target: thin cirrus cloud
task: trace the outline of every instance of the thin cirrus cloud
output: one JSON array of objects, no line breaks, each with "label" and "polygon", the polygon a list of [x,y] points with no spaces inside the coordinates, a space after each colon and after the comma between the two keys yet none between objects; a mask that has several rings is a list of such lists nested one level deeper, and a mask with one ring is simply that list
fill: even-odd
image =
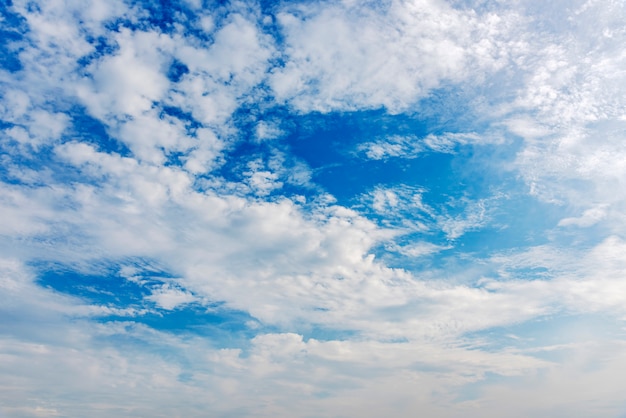
[{"label": "thin cirrus cloud", "polygon": [[10,417],[95,416],[433,416],[619,416],[624,413],[622,396],[624,357],[624,167],[624,5],[619,2],[502,2],[441,1],[234,3],[178,1],[158,5],[148,2],[13,1],[2,7],[1,73],[0,264],[0,413]]}]

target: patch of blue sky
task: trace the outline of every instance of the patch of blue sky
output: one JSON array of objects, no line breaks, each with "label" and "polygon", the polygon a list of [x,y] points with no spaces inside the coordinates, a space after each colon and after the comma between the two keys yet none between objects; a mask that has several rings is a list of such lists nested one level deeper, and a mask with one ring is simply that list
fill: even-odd
[{"label": "patch of blue sky", "polygon": [[417,146],[431,132],[429,122],[404,115],[390,115],[381,109],[377,111],[321,114],[293,116],[286,125],[295,127],[285,138],[290,150],[309,165],[313,171],[314,179],[343,204],[352,205],[355,198],[377,186],[393,187],[397,185],[423,188],[427,197],[432,203],[443,204],[453,198],[466,197],[476,197],[489,193],[488,187],[497,180],[479,166],[481,162],[469,145],[456,152],[439,152],[428,150],[407,155],[392,156],[388,158],[370,159],[359,154],[358,146],[374,139],[393,136],[410,135]]},{"label": "patch of blue sky", "polygon": [[160,110],[160,117],[162,118],[166,116],[172,117],[177,119],[183,122],[189,133],[193,133],[193,131],[201,126],[201,123],[196,120],[190,112],[187,112],[178,107],[168,105],[164,103],[154,103]]},{"label": "patch of blue sky", "polygon": [[[250,174],[251,170],[250,166],[260,165],[258,169],[279,171],[277,181],[281,181],[281,186],[269,192],[268,196],[275,197],[316,194],[317,189],[308,183],[305,177],[297,176],[296,167],[300,170],[304,170],[306,161],[291,152],[289,141],[284,138],[297,122],[298,118],[278,111],[268,112],[263,115],[255,115],[248,111],[240,111],[235,115],[234,122],[238,133],[237,138],[225,139],[226,146],[222,163],[212,174],[220,177],[228,182],[240,183]],[[265,138],[259,136],[259,124],[267,124],[271,130],[270,134],[275,136]]]},{"label": "patch of blue sky", "polygon": [[171,64],[166,74],[169,80],[175,83],[179,82],[182,79],[184,75],[189,73],[189,68],[182,62],[178,60],[174,59]]},{"label": "patch of blue sky", "polygon": [[420,182],[428,177],[445,176],[450,174],[446,171],[450,158],[444,155],[435,155],[433,160],[421,161],[420,165],[408,160],[382,161],[371,161],[357,156],[357,148],[359,144],[380,136],[402,133],[397,128],[413,121],[412,133],[424,133],[425,126],[402,115],[396,117],[389,115],[383,110],[361,112],[335,112],[327,114],[316,113],[295,118],[291,123],[296,127],[285,138],[292,153],[307,163],[312,170],[314,181],[337,199],[339,204],[352,205],[355,198],[377,185],[405,183],[408,179],[412,182]]},{"label": "patch of blue sky", "polygon": [[92,63],[105,56],[114,55],[119,51],[119,45],[110,38],[103,36],[93,36],[87,33],[84,39],[93,46],[93,52],[83,56],[76,61],[80,69],[83,70]]},{"label": "patch of blue sky", "polygon": [[20,174],[23,172],[24,167],[35,166],[32,161],[32,159],[27,156],[12,152],[6,144],[2,144],[0,147],[0,180],[5,183],[15,185],[31,184],[33,182],[23,178]]},{"label": "patch of blue sky", "polygon": [[188,9],[185,7],[183,2],[170,0],[150,1],[135,0],[130,2],[131,5],[136,6],[143,11],[141,18],[144,22],[150,26],[159,28],[162,31],[166,33],[171,30],[173,25],[178,21],[183,20]]},{"label": "patch of blue sky", "polygon": [[508,249],[544,244],[552,238],[548,232],[557,225],[559,218],[558,211],[551,206],[523,194],[512,193],[508,198],[504,198],[496,203],[493,212],[490,216],[489,222],[485,225],[467,232],[456,240],[458,244],[463,246],[465,251],[475,252],[483,256],[492,251],[502,251]]},{"label": "patch of blue sky", "polygon": [[163,282],[163,279],[170,278],[169,275],[150,272],[148,276],[143,277],[141,282],[129,280],[120,275],[115,265],[97,269],[99,274],[90,274],[84,271],[84,267],[77,271],[73,266],[42,262],[31,264],[38,272],[38,282],[41,286],[50,288],[62,293],[79,297],[94,303],[110,306],[121,307],[135,306],[139,307],[143,305],[144,298],[150,294],[150,285],[155,285]]},{"label": "patch of blue sky", "polygon": [[[468,190],[458,183],[456,173],[450,170],[453,157],[450,153],[428,153],[422,158],[393,158],[381,160],[371,160],[358,155],[358,145],[373,139],[390,135],[415,135],[423,137],[427,134],[427,123],[406,115],[390,115],[383,110],[360,112],[334,112],[326,114],[317,113],[306,115],[296,115],[285,108],[239,110],[235,120],[241,134],[240,141],[229,157],[221,173],[227,178],[231,175],[236,176],[241,173],[241,160],[258,155],[267,155],[280,146],[296,158],[306,163],[311,170],[313,182],[335,197],[340,205],[354,206],[361,195],[380,185],[415,184],[427,187],[439,201]],[[267,120],[276,124],[285,134],[279,138],[266,142],[256,140],[254,130],[258,123]]]},{"label": "patch of blue sky", "polygon": [[181,336],[187,335],[191,337],[202,337],[207,338],[212,346],[217,348],[238,347],[245,346],[249,340],[262,331],[268,331],[266,327],[256,327],[252,328],[248,325],[254,320],[245,312],[219,307],[208,308],[197,304],[190,304],[171,310],[155,309],[133,317],[111,315],[98,318],[97,321],[102,323],[119,322],[130,322],[144,325],[161,332],[166,332]]},{"label": "patch of blue sky", "polygon": [[578,344],[583,344],[596,341],[607,341],[626,338],[626,333],[623,321],[605,313],[568,313],[556,309],[553,313],[544,315],[534,319],[502,327],[496,327],[466,334],[465,336],[470,344],[475,344],[478,350],[493,352],[499,352],[505,349],[527,354],[549,361],[558,361],[562,356],[562,351],[574,348]]},{"label": "patch of blue sky", "polygon": [[72,124],[65,134],[65,138],[93,145],[101,152],[118,154],[124,157],[131,157],[131,151],[125,144],[109,134],[107,126],[99,120],[90,115],[84,107],[79,105],[74,105],[66,114],[71,117]]},{"label": "patch of blue sky", "polygon": [[0,4],[0,68],[10,72],[15,72],[22,69],[22,64],[19,59],[19,53],[22,48],[18,42],[23,39],[24,34],[28,32],[28,28],[24,17],[18,14],[11,12],[9,8],[12,6],[11,0],[7,0]]},{"label": "patch of blue sky", "polygon": [[[77,183],[95,183],[98,179],[90,179],[86,172],[77,167],[68,165],[57,157],[53,150],[55,146],[64,141],[77,141],[94,146],[99,152],[114,153],[126,157],[131,156],[131,152],[125,144],[109,134],[107,126],[87,113],[83,106],[75,105],[62,104],[56,110],[65,114],[70,122],[61,139],[48,144],[44,144],[34,147],[19,144],[5,135],[0,141],[0,152],[6,163],[0,167],[0,178],[10,184],[27,184],[36,185],[42,183],[41,179],[34,181],[31,177],[23,175],[25,169],[47,174],[42,177],[47,179],[48,176],[61,184]],[[17,125],[6,123],[1,123],[0,128],[7,129]]]},{"label": "patch of blue sky", "polygon": [[193,14],[185,2],[173,0],[145,1],[143,0],[131,0],[129,3],[131,7],[134,7],[137,13],[130,18],[116,20],[112,27],[117,29],[121,27],[127,27],[134,30],[140,29],[145,30],[155,29],[165,33],[169,33],[176,32],[180,28],[175,26],[178,23],[185,23]]},{"label": "patch of blue sky", "polygon": [[311,324],[299,329],[298,332],[302,335],[305,342],[310,339],[314,339],[318,341],[345,341],[358,339],[360,333],[354,330],[345,329],[331,328],[317,324]]},{"label": "patch of blue sky", "polygon": [[[33,186],[44,186],[48,184],[47,175],[50,174],[54,178],[63,182],[77,181],[85,178],[81,171],[75,168],[68,167],[64,164],[59,162],[51,152],[51,147],[48,146],[42,147],[35,151],[31,149],[25,150],[5,138],[0,141],[0,179],[7,184]],[[43,177],[26,175],[27,172],[35,172],[45,174]]]},{"label": "patch of blue sky", "polygon": [[[479,380],[464,385],[450,394],[454,396],[453,403],[461,403],[474,401],[480,399],[484,396],[484,392],[486,388],[499,385],[508,386],[522,385],[527,378],[520,376],[508,376],[486,371]],[[541,370],[537,373],[541,374]]]},{"label": "patch of blue sky", "polygon": [[[296,3],[292,2],[288,3],[284,1],[268,0],[261,0],[257,2],[261,13],[260,14],[261,19],[260,24],[262,27],[264,33],[271,35],[276,45],[281,46],[285,45],[285,37],[280,27],[277,23],[276,14],[283,11],[286,5]],[[284,65],[283,57],[280,55],[274,58],[274,63],[279,66]]]},{"label": "patch of blue sky", "polygon": [[286,132],[291,132],[298,127],[295,122],[299,121],[298,115],[293,114],[287,106],[277,106],[266,85],[262,85],[255,88],[252,93],[247,96],[242,98],[242,102],[233,114],[232,119],[233,124],[238,130],[238,137],[244,140],[253,141],[256,137],[255,131],[257,127],[258,123],[270,121],[278,123]]},{"label": "patch of blue sky", "polygon": [[[428,134],[445,132],[444,128],[451,127],[421,119],[415,115],[391,115],[382,109],[362,112],[338,112],[297,115],[282,107],[260,108],[240,109],[235,121],[241,135],[238,143],[231,149],[219,174],[229,181],[241,181],[246,163],[256,158],[266,159],[277,149],[282,149],[310,166],[313,183],[320,188],[315,190],[287,185],[273,191],[273,195],[306,194],[309,198],[320,190],[330,193],[341,204],[355,209],[384,226],[402,227],[401,222],[422,221],[433,226],[439,217],[462,221],[470,203],[488,199],[485,219],[451,239],[443,229],[432,228],[428,231],[404,234],[396,242],[401,245],[425,240],[444,247],[454,244],[442,251],[450,257],[469,252],[478,258],[494,251],[544,243],[547,239],[546,230],[555,226],[558,221],[558,211],[527,194],[526,185],[507,168],[515,154],[517,147],[514,140],[504,156],[497,146],[488,144],[470,145],[456,144],[450,152],[424,151],[415,156],[402,155],[381,159],[367,159],[358,153],[358,146],[375,138],[397,135],[413,135],[416,142],[424,139]],[[362,201],[363,195],[377,188],[411,187],[420,191],[423,202],[435,211],[430,214],[419,214],[409,208],[397,213],[396,226],[389,214],[376,213]],[[257,123],[266,120],[274,122],[284,132],[281,137],[266,142],[257,140],[254,131]],[[400,257],[389,253],[387,244],[373,248],[373,253],[397,267],[424,266],[423,262]],[[450,261],[436,258],[437,265]]]},{"label": "patch of blue sky", "polygon": [[[254,336],[260,330],[266,330],[246,312],[231,309],[219,302],[202,303],[198,301],[179,305],[170,309],[164,309],[148,298],[165,283],[180,288],[176,279],[166,272],[152,270],[136,271],[132,278],[125,277],[119,273],[119,266],[115,264],[97,267],[98,274],[90,274],[84,271],[86,267],[77,270],[69,266],[42,262],[32,264],[39,272],[38,285],[68,295],[79,298],[90,304],[123,309],[132,308],[137,310],[137,314],[132,316],[112,314],[104,314],[95,319],[102,323],[116,322],[124,322],[142,324],[160,331],[209,337],[214,344],[225,347],[236,343],[240,344]],[[249,323],[257,324],[251,329]]]},{"label": "patch of blue sky", "polygon": [[[117,19],[108,23],[108,29],[115,31],[125,28],[136,30],[156,31],[167,34],[176,34],[181,35],[191,42],[198,42],[208,46],[213,42],[214,31],[222,27],[232,14],[234,6],[236,12],[256,16],[258,8],[256,2],[250,1],[239,2],[235,4],[225,0],[203,0],[197,3],[181,0],[162,0],[156,1],[132,0],[128,2],[135,12],[132,16]],[[210,17],[210,22],[202,19],[208,16]]]},{"label": "patch of blue sky", "polygon": [[183,307],[171,310],[160,310],[151,312],[141,316],[138,321],[159,330],[192,332],[196,334],[204,335],[219,334],[224,337],[220,339],[228,339],[231,333],[238,334],[246,334],[245,337],[249,338],[257,333],[251,330],[248,325],[254,319],[245,312],[239,311],[231,310],[219,305],[208,307],[197,304],[190,304]]},{"label": "patch of blue sky", "polygon": [[[508,197],[495,202],[483,221],[475,225],[470,224],[459,236],[451,239],[448,235],[434,219],[410,214],[400,214],[400,221],[413,220],[423,222],[431,229],[422,231],[408,232],[394,238],[392,242],[385,242],[372,248],[372,253],[390,267],[402,268],[414,272],[418,277],[448,279],[474,285],[481,277],[494,277],[500,279],[499,275],[486,260],[495,255],[555,242],[554,230],[560,218],[560,212],[553,206],[523,194],[511,191]],[[544,268],[525,268],[514,269],[515,277],[530,280],[546,278],[550,273]],[[444,204],[435,208],[437,216],[456,214],[460,216],[460,222],[464,222],[463,213],[453,213]],[[372,219],[384,219],[384,215],[367,215]],[[423,201],[429,204],[429,198],[425,192]],[[464,280],[459,277],[459,272],[463,272]]]},{"label": "patch of blue sky", "polygon": [[243,179],[246,168],[246,164],[255,159],[262,158],[267,158],[271,153],[273,147],[248,139],[238,139],[235,144],[231,144],[231,148],[226,151],[226,157],[223,164],[216,170],[215,174],[221,176],[224,180],[229,181],[239,182]]}]

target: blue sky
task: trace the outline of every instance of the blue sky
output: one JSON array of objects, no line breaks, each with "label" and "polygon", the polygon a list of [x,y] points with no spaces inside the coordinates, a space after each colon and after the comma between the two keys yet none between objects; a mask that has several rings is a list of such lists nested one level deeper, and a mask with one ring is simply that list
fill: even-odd
[{"label": "blue sky", "polygon": [[0,417],[42,417],[438,417],[626,417],[626,275],[626,34],[624,2],[609,0],[540,1],[424,0],[304,2],[171,0],[158,2],[111,0],[9,0],[0,8]]}]

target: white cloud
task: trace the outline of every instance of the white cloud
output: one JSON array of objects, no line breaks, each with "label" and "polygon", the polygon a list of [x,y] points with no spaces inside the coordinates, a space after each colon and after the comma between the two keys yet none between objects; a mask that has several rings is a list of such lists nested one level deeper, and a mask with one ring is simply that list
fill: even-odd
[{"label": "white cloud", "polygon": [[[562,220],[563,224],[589,226],[596,224],[610,225],[615,233],[624,226],[623,219],[618,215],[626,201],[626,196],[621,192],[624,169],[623,126],[625,80],[622,72],[616,69],[623,67],[625,56],[621,47],[626,33],[620,29],[625,6],[618,2],[591,2],[578,2],[576,6],[555,16],[551,26],[544,26],[544,32],[551,28],[549,33],[525,34],[525,38],[536,54],[521,56],[519,69],[524,79],[518,88],[516,100],[506,107],[511,116],[506,123],[510,131],[524,138],[524,145],[517,159],[517,167],[530,186],[533,194],[542,200],[568,205],[575,213],[590,210],[577,221],[573,218]],[[548,17],[539,12],[534,16],[537,26]],[[602,208],[606,216],[600,214],[594,208]]]},{"label": "white cloud", "polygon": [[22,91],[11,89],[7,89],[3,92],[3,105],[0,105],[0,116],[5,123],[9,123],[14,125],[5,130],[5,131],[10,138],[17,143],[22,153],[28,154],[33,151],[38,151],[41,146],[54,144],[58,141],[63,133],[70,126],[70,119],[65,113],[50,111],[33,105],[32,101],[27,94]]},{"label": "white cloud", "polygon": [[260,121],[256,126],[256,135],[258,140],[262,141],[270,139],[274,139],[284,135],[284,131],[280,127],[278,123],[273,121]]},{"label": "white cloud", "polygon": [[31,104],[29,96],[24,92],[20,90],[8,89],[3,92],[3,99],[0,105],[2,120],[14,122],[20,120],[30,108]]},{"label": "white cloud", "polygon": [[418,157],[420,153],[425,152],[424,143],[415,137],[392,136],[383,140],[381,140],[362,144],[357,148],[361,151],[365,151],[367,157],[374,160],[381,160],[391,157],[414,158]]},{"label": "white cloud", "polygon": [[446,235],[449,240],[454,240],[462,236],[468,231],[479,229],[485,226],[490,220],[489,212],[490,210],[490,202],[498,198],[484,199],[476,201],[464,202],[465,209],[461,215],[447,215],[438,216],[438,223],[440,228]]},{"label": "white cloud", "polygon": [[160,307],[167,310],[172,310],[178,307],[192,302],[197,299],[190,293],[174,287],[170,284],[165,283],[155,290],[153,290],[151,295],[145,299],[155,302]]},{"label": "white cloud", "polygon": [[495,257],[494,261],[501,265],[500,275],[512,281],[486,281],[484,285],[490,289],[514,293],[520,298],[533,299],[546,306],[563,307],[574,312],[608,312],[621,313],[624,309],[626,285],[622,279],[626,264],[622,256],[626,245],[620,237],[610,236],[589,249],[561,248],[555,244],[536,247],[517,253]]},{"label": "white cloud", "polygon": [[[365,204],[369,205],[377,215],[381,215],[381,225],[401,233],[442,231],[449,240],[456,240],[467,232],[480,229],[488,225],[492,218],[492,214],[502,200],[507,198],[505,194],[495,194],[489,197],[475,200],[464,198],[452,199],[442,202],[437,202],[437,197],[429,196],[429,190],[403,185],[393,187],[387,188],[379,186],[362,198]],[[433,202],[428,204],[427,200]]]},{"label": "white cloud", "polygon": [[[370,205],[375,212],[383,216],[383,224],[387,226],[401,226],[409,229],[418,230],[427,230],[430,219],[436,216],[436,211],[430,206],[424,202],[424,194],[426,190],[422,188],[417,188],[405,185],[399,185],[395,187],[387,188],[380,186],[376,188],[370,193],[363,198],[366,204]],[[410,212],[413,216],[405,216]]]},{"label": "white cloud", "polygon": [[[491,353],[435,340],[399,343],[364,340],[352,341],[305,339],[298,333],[264,333],[253,338],[246,352],[238,348],[214,348],[207,339],[160,332],[132,322],[107,322],[96,324],[85,321],[85,306],[77,306],[77,300],[34,285],[31,274],[18,262],[3,260],[1,264],[2,312],[17,313],[25,326],[13,328],[13,334],[0,336],[0,350],[7,361],[0,366],[5,391],[0,394],[2,412],[18,416],[27,416],[34,411],[56,411],[63,416],[89,410],[95,417],[108,416],[112,412],[135,416],[173,416],[184,411],[187,416],[200,416],[209,408],[218,415],[232,413],[234,402],[245,410],[258,410],[265,414],[287,414],[295,400],[303,405],[318,404],[318,410],[330,414],[339,410],[356,411],[350,399],[360,397],[369,398],[394,381],[396,396],[375,396],[380,409],[401,408],[395,401],[413,399],[412,407],[425,407],[432,403],[447,403],[445,396],[433,393],[431,388],[454,392],[463,384],[480,380],[488,372],[509,376],[518,376],[530,370],[544,369],[552,364],[521,353]],[[163,302],[171,308],[180,303],[180,293],[165,285],[155,301]],[[428,390],[415,402],[415,380],[428,382]],[[296,416],[305,416],[306,412],[296,412]],[[43,321],[47,327],[38,326]]]},{"label": "white cloud", "polygon": [[424,138],[424,142],[428,148],[436,152],[449,153],[453,153],[456,147],[469,144],[476,145],[487,142],[475,133],[446,133],[442,135],[433,135],[431,134]]},{"label": "white cloud", "polygon": [[190,45],[184,45],[176,50],[175,55],[189,68],[190,74],[182,80],[171,95],[170,102],[184,110],[190,112],[197,121],[210,125],[223,124],[239,106],[237,100],[249,92],[265,78],[265,74],[269,67],[269,60],[275,52],[271,38],[263,34],[255,24],[238,14],[233,14],[228,23],[217,31],[213,44],[207,48]]},{"label": "white cloud", "polygon": [[284,67],[274,70],[270,82],[277,99],[286,101],[301,111],[353,110],[359,108],[377,108],[383,106],[394,113],[405,110],[442,84],[465,80],[501,67],[507,60],[498,36],[510,24],[508,16],[501,17],[490,14],[480,16],[471,11],[456,10],[443,2],[425,1],[410,2],[394,1],[375,7],[358,3],[335,5],[318,4],[293,6],[291,10],[278,14],[278,20],[286,37],[286,62]]},{"label": "white cloud", "polygon": [[279,174],[267,168],[263,162],[259,160],[248,162],[247,167],[248,171],[244,171],[243,173],[246,178],[246,182],[254,193],[260,196],[266,196],[274,190],[282,188],[283,184],[279,179]]},{"label": "white cloud", "polygon": [[432,243],[426,242],[419,242],[410,244],[404,246],[398,247],[398,251],[402,254],[414,258],[421,257],[429,255],[440,252],[440,251],[452,248],[452,246],[448,246],[438,245]]},{"label": "white cloud", "polygon": [[185,161],[184,166],[186,170],[195,175],[210,172],[219,165],[221,154],[227,144],[220,140],[212,130],[205,128],[196,129],[195,136],[197,141],[194,147],[183,160]]},{"label": "white cloud", "polygon": [[[170,154],[181,154],[192,173],[204,173],[212,170],[233,131],[227,121],[238,106],[237,101],[264,79],[273,51],[272,40],[257,29],[254,16],[232,13],[213,35],[214,41],[208,46],[176,34],[169,35],[155,31],[123,28],[110,33],[104,28],[110,19],[123,16],[131,21],[138,19],[142,12],[138,8],[128,9],[123,3],[94,1],[89,3],[50,2],[30,9],[27,4],[16,2],[15,9],[24,15],[32,29],[27,35],[33,44],[24,46],[20,58],[25,70],[12,76],[13,88],[2,92],[8,102],[0,111],[4,118],[21,126],[13,128],[12,137],[23,148],[20,152],[28,152],[24,144],[35,147],[39,144],[54,144],[70,121],[65,114],[48,112],[52,106],[66,109],[78,102],[86,106],[88,113],[104,124],[109,134],[127,145],[137,158],[161,165]],[[165,75],[174,57],[186,65],[190,72],[177,83],[172,83]],[[204,125],[190,130],[186,120],[162,114],[164,106],[178,107]],[[110,49],[107,53],[98,52],[91,40],[100,37]],[[77,64],[81,58],[88,58],[89,65],[83,69]]]},{"label": "white cloud", "polygon": [[600,205],[590,209],[585,210],[580,217],[575,217],[565,218],[559,221],[558,226],[569,226],[588,227],[596,224],[602,220],[607,216],[606,211],[606,205]]},{"label": "white cloud", "polygon": [[455,154],[460,146],[476,146],[501,143],[502,139],[489,132],[482,136],[475,133],[455,133],[447,132],[440,135],[430,134],[422,138],[411,136],[400,136],[396,135],[371,142],[366,142],[358,146],[358,151],[365,151],[366,156],[370,159],[377,160],[383,160],[392,157],[397,157],[409,159],[417,158],[422,154],[428,152]]},{"label": "white cloud", "polygon": [[[114,118],[136,117],[150,110],[155,102],[161,101],[164,97],[169,86],[169,81],[163,73],[163,68],[166,62],[168,51],[170,55],[175,44],[169,36],[153,32],[131,31],[123,28],[113,39],[120,49],[115,55],[105,57],[95,63],[87,70],[93,74],[93,81],[86,80],[78,86],[78,94],[89,109],[90,113],[102,120],[107,120]],[[128,72],[127,68],[134,68]]]},{"label": "white cloud", "polygon": [[558,417],[599,415],[608,417],[619,415],[623,410],[623,404],[620,393],[613,388],[622,384],[623,375],[613,372],[624,367],[623,342],[600,339],[594,341],[584,342],[561,352],[563,363],[557,367],[550,368],[544,373],[528,375],[514,386],[504,386],[493,383],[488,384],[481,388],[479,399],[474,400],[469,404],[477,411],[489,411],[482,416],[500,416],[523,417],[536,413],[548,414]]}]

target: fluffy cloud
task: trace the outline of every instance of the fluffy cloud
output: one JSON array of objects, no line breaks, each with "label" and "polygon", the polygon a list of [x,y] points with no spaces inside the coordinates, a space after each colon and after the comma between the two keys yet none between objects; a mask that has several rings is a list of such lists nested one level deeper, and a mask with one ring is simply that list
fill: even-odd
[{"label": "fluffy cloud", "polygon": [[287,59],[284,66],[273,71],[270,83],[278,99],[287,101],[301,111],[354,110],[360,108],[375,108],[383,106],[394,112],[405,110],[435,89],[446,83],[454,83],[492,71],[507,63],[506,54],[497,36],[507,25],[508,15],[503,19],[493,14],[478,15],[471,10],[456,9],[441,1],[392,1],[378,6],[345,2],[337,5],[314,4],[310,5],[297,5],[277,15],[279,24],[286,35],[286,46]]}]

